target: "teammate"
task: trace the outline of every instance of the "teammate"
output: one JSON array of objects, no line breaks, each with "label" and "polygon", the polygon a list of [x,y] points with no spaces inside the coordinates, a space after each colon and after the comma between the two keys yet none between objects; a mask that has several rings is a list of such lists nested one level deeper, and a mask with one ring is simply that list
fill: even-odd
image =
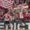
[{"label": "teammate", "polygon": [[3,15],[5,26],[7,26],[7,28],[8,28],[10,21],[9,23],[10,19],[10,15],[8,11],[4,14],[4,17]]},{"label": "teammate", "polygon": [[9,24],[9,18],[10,14],[9,13],[5,13],[4,16],[5,16],[4,19],[5,23]]}]

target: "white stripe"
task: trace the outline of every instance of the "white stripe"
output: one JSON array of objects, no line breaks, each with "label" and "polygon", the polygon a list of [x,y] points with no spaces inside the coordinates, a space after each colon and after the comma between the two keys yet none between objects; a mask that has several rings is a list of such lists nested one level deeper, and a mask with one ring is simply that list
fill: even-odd
[{"label": "white stripe", "polygon": [[28,8],[28,6],[23,6],[23,8]]},{"label": "white stripe", "polygon": [[13,8],[16,9],[18,8]]}]

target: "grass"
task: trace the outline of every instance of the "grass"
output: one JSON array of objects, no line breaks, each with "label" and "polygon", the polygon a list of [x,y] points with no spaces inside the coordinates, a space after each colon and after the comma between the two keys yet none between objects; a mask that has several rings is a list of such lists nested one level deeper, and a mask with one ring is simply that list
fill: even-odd
[{"label": "grass", "polygon": [[[7,30],[5,29],[0,29],[1,30]],[[26,30],[30,30],[30,29],[23,29]],[[17,29],[12,29],[13,30],[17,30]],[[8,29],[8,30],[12,30],[11,29]],[[19,28],[18,30],[21,30]]]}]

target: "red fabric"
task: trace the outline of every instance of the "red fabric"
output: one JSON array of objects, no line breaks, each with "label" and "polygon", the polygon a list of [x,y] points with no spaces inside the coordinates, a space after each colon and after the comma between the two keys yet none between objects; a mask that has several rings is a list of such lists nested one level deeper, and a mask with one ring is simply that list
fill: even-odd
[{"label": "red fabric", "polygon": [[23,11],[24,14],[26,11]]},{"label": "red fabric", "polygon": [[[23,6],[28,6],[28,4],[27,4]],[[28,11],[28,8],[24,8],[27,9]]]},{"label": "red fabric", "polygon": [[3,9],[0,9],[0,11],[3,11]]},{"label": "red fabric", "polygon": [[0,16],[2,15],[4,14],[0,14]]},{"label": "red fabric", "polygon": [[5,18],[4,17],[5,21],[9,21],[9,18],[10,14],[8,13],[6,13],[4,14]]},{"label": "red fabric", "polygon": [[20,1],[21,0],[19,0],[19,1]]},{"label": "red fabric", "polygon": [[11,15],[9,13],[5,13],[7,17],[8,16]]},{"label": "red fabric", "polygon": [[25,19],[27,15],[23,15],[23,16]]},{"label": "red fabric", "polygon": [[0,16],[4,14],[2,12],[3,10],[4,9],[0,9]]},{"label": "red fabric", "polygon": [[30,14],[27,19],[29,22],[30,20]]},{"label": "red fabric", "polygon": [[29,20],[27,21],[30,21],[30,17],[26,18]]}]

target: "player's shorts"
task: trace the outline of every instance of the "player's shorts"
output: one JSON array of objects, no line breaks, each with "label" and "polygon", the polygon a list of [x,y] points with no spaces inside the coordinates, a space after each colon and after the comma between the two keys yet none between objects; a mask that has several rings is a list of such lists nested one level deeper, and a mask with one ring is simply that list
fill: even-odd
[{"label": "player's shorts", "polygon": [[21,26],[20,24],[20,28],[23,28],[22,24]]},{"label": "player's shorts", "polygon": [[12,20],[11,23],[13,24],[14,23],[18,23],[16,20]]},{"label": "player's shorts", "polygon": [[26,23],[27,19],[25,18],[23,18],[22,22],[25,23]]},{"label": "player's shorts", "polygon": [[24,17],[23,19],[19,19],[20,24],[21,22],[25,23],[26,21],[26,19]]},{"label": "player's shorts", "polygon": [[21,18],[19,18],[20,23],[23,19]]},{"label": "player's shorts", "polygon": [[13,20],[10,22],[13,23],[17,21]]},{"label": "player's shorts", "polygon": [[20,24],[20,28],[25,28],[25,26],[21,25]]},{"label": "player's shorts", "polygon": [[5,24],[9,24],[9,21],[5,21]]}]

